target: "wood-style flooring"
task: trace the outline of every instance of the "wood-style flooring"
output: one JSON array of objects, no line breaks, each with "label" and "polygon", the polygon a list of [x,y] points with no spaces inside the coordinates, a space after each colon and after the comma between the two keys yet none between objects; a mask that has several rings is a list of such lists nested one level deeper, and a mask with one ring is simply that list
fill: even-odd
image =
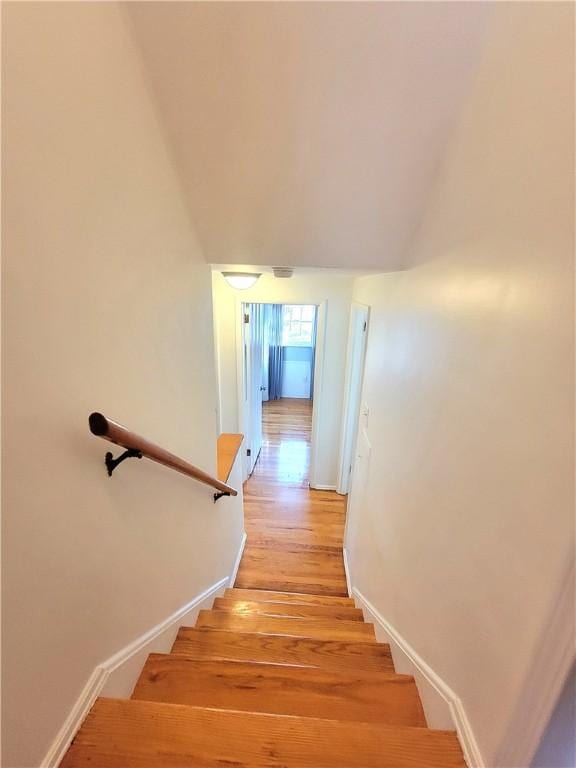
[{"label": "wood-style flooring", "polygon": [[312,404],[310,400],[283,399],[263,404],[263,445],[253,473],[244,486],[245,520],[247,542],[235,586],[247,589],[265,589],[321,595],[348,596],[342,554],[345,517],[345,498],[332,491],[313,490],[309,488],[310,450]]}]

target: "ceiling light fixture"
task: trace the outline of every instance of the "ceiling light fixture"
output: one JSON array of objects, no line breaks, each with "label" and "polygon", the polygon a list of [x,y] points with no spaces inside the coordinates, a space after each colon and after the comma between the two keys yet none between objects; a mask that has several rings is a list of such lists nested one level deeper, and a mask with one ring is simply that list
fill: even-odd
[{"label": "ceiling light fixture", "polygon": [[292,278],[294,270],[290,267],[273,267],[273,273],[276,278]]},{"label": "ceiling light fixture", "polygon": [[230,286],[238,290],[244,290],[253,287],[261,275],[261,273],[230,272],[229,272],[226,271],[221,273]]}]

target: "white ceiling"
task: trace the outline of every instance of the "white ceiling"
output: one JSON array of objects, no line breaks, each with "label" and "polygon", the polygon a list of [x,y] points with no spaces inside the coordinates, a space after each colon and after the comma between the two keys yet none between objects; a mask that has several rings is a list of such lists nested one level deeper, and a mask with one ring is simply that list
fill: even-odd
[{"label": "white ceiling", "polygon": [[180,172],[194,223],[208,262],[397,269],[403,265],[408,244],[418,224],[437,169],[476,66],[488,3],[384,2],[376,3],[204,2],[134,2],[125,4],[158,102],[159,111]]}]

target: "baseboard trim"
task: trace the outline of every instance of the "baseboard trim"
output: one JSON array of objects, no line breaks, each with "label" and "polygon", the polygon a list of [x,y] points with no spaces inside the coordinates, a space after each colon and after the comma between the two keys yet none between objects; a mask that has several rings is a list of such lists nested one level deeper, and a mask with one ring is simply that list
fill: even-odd
[{"label": "baseboard trim", "polygon": [[462,747],[467,764],[469,768],[486,768],[486,764],[483,758],[461,700],[445,681],[431,668],[400,633],[396,630],[364,595],[354,586],[351,592],[352,596],[357,598],[363,608],[370,616],[373,622],[379,625],[385,634],[408,659],[447,705]]},{"label": "baseboard trim", "polygon": [[102,691],[113,672],[121,667],[142,651],[155,640],[169,630],[177,627],[185,616],[229,584],[229,576],[217,582],[183,606],[163,621],[139,637],[108,659],[97,666],[92,673],[51,746],[41,763],[41,768],[56,768],[63,758],[71,742],[95,701]]},{"label": "baseboard trim", "polygon": [[343,547],[343,561],[346,581],[348,594],[349,597],[352,597],[352,588],[350,578],[350,573],[348,561],[348,556],[346,547]]},{"label": "baseboard trim", "polygon": [[85,686],[69,714],[62,727],[41,763],[41,768],[55,768],[59,765],[75,735],[104,686],[108,677],[108,673],[103,665],[97,667],[90,676]]},{"label": "baseboard trim", "polygon": [[247,534],[244,530],[243,535],[233,569],[232,573],[229,579],[228,584],[229,587],[233,587],[236,580],[237,573],[240,565],[247,539]]},{"label": "baseboard trim", "polygon": [[335,491],[337,490],[337,486],[335,485],[319,484],[310,484],[310,488],[314,490],[318,490]]}]

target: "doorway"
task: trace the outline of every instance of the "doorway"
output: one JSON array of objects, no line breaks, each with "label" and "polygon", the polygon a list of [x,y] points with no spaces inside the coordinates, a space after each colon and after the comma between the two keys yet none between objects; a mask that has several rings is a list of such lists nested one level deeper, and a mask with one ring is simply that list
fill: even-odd
[{"label": "doorway", "polygon": [[[244,480],[254,472],[264,442],[269,439],[271,417],[281,414],[283,430],[302,426],[302,413],[308,413],[312,423],[315,383],[317,378],[318,306],[311,304],[241,303],[240,341],[241,345],[240,396],[241,430],[245,437]],[[309,462],[307,458],[305,471],[302,466],[297,474],[302,479],[303,470],[309,482]],[[263,422],[267,427],[267,433],[263,434]],[[310,455],[310,440],[306,454]]]}]

